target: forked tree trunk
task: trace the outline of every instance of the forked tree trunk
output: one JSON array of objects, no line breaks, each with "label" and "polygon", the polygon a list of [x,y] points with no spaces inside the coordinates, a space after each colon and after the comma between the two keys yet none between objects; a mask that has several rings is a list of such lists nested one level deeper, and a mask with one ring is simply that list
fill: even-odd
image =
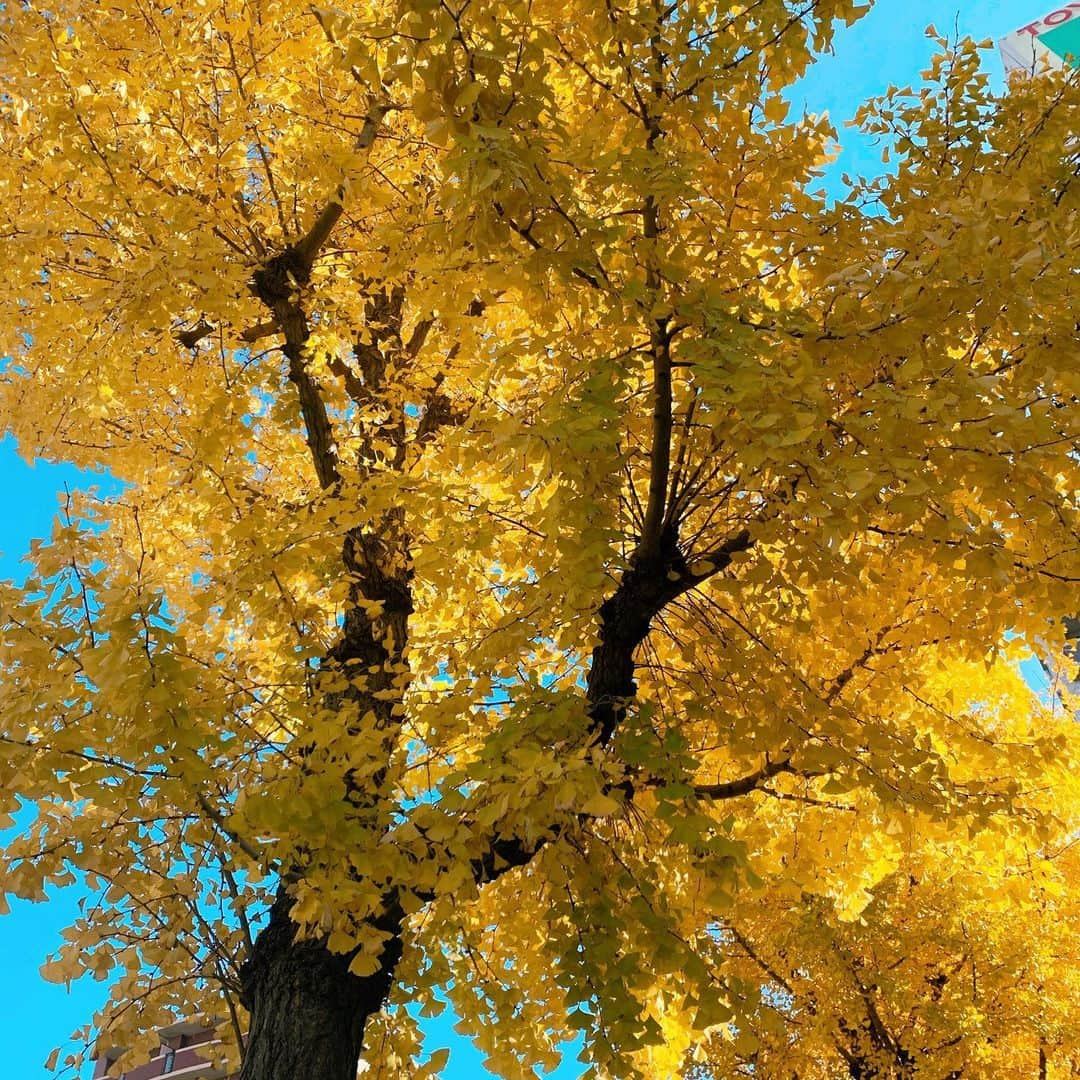
[{"label": "forked tree trunk", "polygon": [[251,959],[243,968],[243,1001],[251,1016],[240,1080],[356,1080],[366,1021],[384,1005],[401,952],[400,919],[394,927],[394,935],[385,947],[379,972],[361,979],[348,972],[349,956],[331,954],[320,940],[294,941],[295,928],[288,917],[289,899],[280,893],[272,909],[270,921],[258,936]]}]

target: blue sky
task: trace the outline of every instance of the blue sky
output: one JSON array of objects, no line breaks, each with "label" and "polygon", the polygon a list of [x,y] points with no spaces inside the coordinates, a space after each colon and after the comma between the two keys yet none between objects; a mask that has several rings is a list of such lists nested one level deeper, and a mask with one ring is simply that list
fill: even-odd
[{"label": "blue sky", "polygon": [[[842,154],[830,173],[872,174],[880,170],[880,150],[842,126],[865,98],[884,92],[890,84],[904,86],[916,81],[934,49],[923,33],[931,22],[941,31],[995,39],[1054,9],[1053,0],[969,0],[964,5],[918,0],[880,0],[871,12],[853,27],[838,32],[834,55],[823,59],[791,96],[795,103],[817,113],[827,110],[841,132]],[[75,917],[76,890],[70,888],[44,904],[11,903],[11,914],[0,919],[0,995],[6,1006],[5,1072],[21,1080],[46,1080],[43,1063],[52,1048],[65,1040],[70,1031],[85,1023],[106,994],[103,985],[85,981],[68,990],[41,981],[37,968],[58,942],[61,929]],[[0,443],[0,495],[8,511],[0,526],[0,578],[20,578],[19,560],[32,538],[47,538],[64,486],[85,487],[100,481],[62,465],[26,464],[18,455],[9,439]],[[441,1018],[427,1022],[428,1050],[450,1045],[452,1055],[444,1075],[450,1080],[482,1076],[481,1059],[469,1043],[452,1032],[453,1016],[445,1012]],[[995,52],[987,54],[984,65],[998,87],[1003,83],[1000,60]],[[560,1080],[574,1080],[583,1070],[571,1059],[554,1075]]]}]

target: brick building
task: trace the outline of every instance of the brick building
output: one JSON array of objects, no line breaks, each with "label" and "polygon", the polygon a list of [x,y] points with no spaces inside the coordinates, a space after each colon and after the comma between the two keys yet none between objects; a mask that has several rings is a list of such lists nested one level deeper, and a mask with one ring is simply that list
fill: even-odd
[{"label": "brick building", "polygon": [[[194,1023],[181,1022],[162,1029],[160,1033],[161,1045],[154,1057],[146,1064],[130,1070],[123,1074],[123,1080],[148,1080],[159,1077],[176,1077],[180,1080],[224,1080],[225,1074],[207,1061],[205,1054],[218,1041],[211,1032]],[[94,1078],[104,1078],[108,1067],[119,1055],[121,1051],[117,1050],[100,1055],[95,1062]]]}]

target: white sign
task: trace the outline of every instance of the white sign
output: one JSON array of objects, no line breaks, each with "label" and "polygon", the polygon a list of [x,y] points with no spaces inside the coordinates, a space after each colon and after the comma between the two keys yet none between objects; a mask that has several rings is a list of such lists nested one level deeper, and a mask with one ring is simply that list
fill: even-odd
[{"label": "white sign", "polygon": [[1006,72],[1021,71],[1030,74],[1038,71],[1045,63],[1053,68],[1080,67],[1080,0],[1072,0],[1001,39],[999,45]]}]

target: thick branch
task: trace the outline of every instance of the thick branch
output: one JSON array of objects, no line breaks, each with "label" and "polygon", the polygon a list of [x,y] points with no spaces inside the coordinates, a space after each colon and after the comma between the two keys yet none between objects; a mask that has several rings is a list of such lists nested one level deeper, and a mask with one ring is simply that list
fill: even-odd
[{"label": "thick branch", "polygon": [[[262,323],[243,332],[240,337],[247,342],[253,342],[278,330],[289,338],[289,330],[282,320],[277,304],[292,299],[293,293],[309,279],[313,264],[344,212],[345,186],[340,184],[334,195],[320,212],[309,230],[301,239],[264,265],[253,275],[252,288],[276,317],[272,323]],[[377,101],[370,106],[355,144],[356,152],[368,151],[374,143],[383,120],[392,107],[386,101]],[[194,348],[217,328],[203,319],[194,327],[177,333],[175,338],[187,348]],[[301,348],[307,336],[306,324],[303,329],[303,340],[294,345]]]},{"label": "thick branch", "polygon": [[[217,331],[218,327],[202,319],[195,327],[175,333],[175,339],[186,348],[194,349],[204,339]],[[265,321],[243,330],[240,335],[240,341],[251,344],[278,332],[277,321]]]},{"label": "thick branch", "polygon": [[[334,486],[340,479],[336,449],[333,440],[333,434],[327,411],[317,384],[308,371],[300,352],[291,353],[288,343],[285,350],[289,360],[289,377],[298,390],[302,414],[307,432],[307,440],[320,485],[324,489]],[[304,340],[306,340],[306,320],[304,320],[305,331]]]},{"label": "thick branch", "polygon": [[768,761],[758,770],[738,779],[719,783],[694,786],[694,793],[700,797],[715,799],[726,799],[745,795],[761,787],[763,782],[779,774],[796,772],[791,763],[790,758],[783,758],[774,762]]},{"label": "thick branch", "polygon": [[[587,708],[595,741],[602,746],[609,743],[636,694],[633,655],[647,634],[653,620],[669,602],[728,567],[736,553],[751,549],[754,539],[745,528],[717,547],[689,563],[670,543],[665,557],[649,565],[635,564],[625,571],[615,593],[601,606],[601,639],[593,651],[586,689]],[[472,875],[477,883],[491,882],[509,870],[527,865],[542,847],[560,834],[559,828],[529,844],[517,838],[493,838],[484,854],[471,860]],[[786,758],[782,766],[766,765],[767,772],[753,777],[754,787],[762,779],[788,769]]]},{"label": "thick branch", "polygon": [[[297,294],[309,280],[314,261],[343,213],[344,187],[339,187],[334,198],[327,203],[306,235],[259,268],[252,277],[251,288],[273,315],[278,327],[285,337],[284,353],[289,361],[289,378],[297,388],[313,462],[321,486],[328,489],[340,480],[337,458],[330,421],[317,384],[307,370],[304,351],[310,333],[307,318]],[[370,149],[389,106],[382,101],[371,106],[356,144],[357,151]]]},{"label": "thick branch", "polygon": [[653,620],[667,604],[713,575],[727,568],[735,554],[749,549],[753,542],[750,531],[743,529],[720,546],[689,563],[677,549],[671,536],[662,537],[659,557],[648,561],[638,559],[624,574],[616,591],[601,607],[600,641],[593,651],[587,683],[588,711],[597,740],[602,744],[609,742],[636,693],[634,677],[634,654],[647,634]]},{"label": "thick branch", "polygon": [[[345,195],[344,186],[339,186],[334,198],[330,200],[319,215],[309,231],[294,247],[298,256],[310,266],[330,236],[334,228],[344,212],[343,202]],[[391,108],[390,103],[383,101],[376,101],[370,106],[354,146],[357,153],[371,149],[384,118]]]}]

